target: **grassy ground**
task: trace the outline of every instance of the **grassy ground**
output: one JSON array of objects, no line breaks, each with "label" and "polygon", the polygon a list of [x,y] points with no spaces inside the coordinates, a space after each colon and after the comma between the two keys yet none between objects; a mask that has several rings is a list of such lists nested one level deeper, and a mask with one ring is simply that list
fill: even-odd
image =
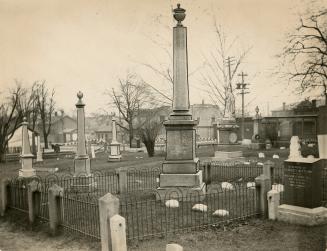
[{"label": "grassy ground", "polygon": [[[165,156],[163,152],[157,153],[155,157],[149,158],[146,153],[142,152],[135,153],[123,152],[123,157],[121,162],[107,162],[108,153],[96,153],[96,159],[91,160],[91,169],[94,171],[112,171],[120,167],[137,168],[159,167],[160,168]],[[209,158],[214,156],[214,152],[218,150],[221,151],[229,151],[242,150],[243,152],[244,160],[258,160],[258,150],[253,150],[235,145],[236,146],[202,146],[196,149],[197,155],[200,159],[200,161],[204,161]],[[53,168],[57,167],[59,170],[56,174],[73,173],[74,162],[72,158],[61,157],[60,159],[45,159],[43,165],[43,166]],[[21,166],[20,162],[9,162],[7,163],[0,163],[0,171],[1,177],[16,177]],[[288,154],[288,149],[283,150],[277,149],[271,149],[269,150],[260,150],[260,152],[264,152],[266,157],[262,162],[269,159],[272,159],[273,154],[278,154],[284,160]],[[48,175],[48,172],[38,172],[37,175],[44,176]]]},{"label": "grassy ground", "polygon": [[[326,227],[308,227],[296,226],[283,223],[257,219],[252,219],[245,222],[240,222],[215,228],[210,228],[171,235],[164,238],[153,238],[150,240],[129,243],[128,251],[164,251],[166,243],[177,243],[183,246],[185,251],[193,251],[204,250],[208,251],[225,250],[286,250],[316,251],[325,250],[326,246]],[[64,250],[75,251],[93,251],[100,250],[100,242],[72,234],[66,234],[53,237],[40,229],[35,229],[31,230],[26,224],[16,223],[0,218],[0,249],[4,251],[59,251]]]}]

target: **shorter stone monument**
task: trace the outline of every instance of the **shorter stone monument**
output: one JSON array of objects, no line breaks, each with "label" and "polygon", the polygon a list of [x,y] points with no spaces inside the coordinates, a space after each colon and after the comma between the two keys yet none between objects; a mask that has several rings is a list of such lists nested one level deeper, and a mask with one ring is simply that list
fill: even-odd
[{"label": "shorter stone monument", "polygon": [[116,123],[116,121],[114,117],[112,117],[112,140],[110,146],[110,154],[108,158],[108,161],[120,161],[122,157],[120,151],[120,144],[117,140]]},{"label": "shorter stone monument", "polygon": [[42,154],[41,143],[40,136],[37,136],[38,145],[36,146],[38,147],[37,150],[37,155],[36,162],[43,162],[43,158]]},{"label": "shorter stone monument", "polygon": [[325,224],[327,223],[327,209],[322,206],[322,186],[323,188],[322,180],[323,160],[316,158],[303,158],[301,155],[299,140],[297,136],[293,136],[291,139],[289,159],[284,161],[284,200],[285,204],[278,206],[278,220],[293,223],[312,226],[312,225]]},{"label": "shorter stone monument", "polygon": [[27,127],[28,125],[26,117],[23,118],[22,129],[22,153],[20,157],[21,157],[21,167],[22,167],[19,171],[19,176],[22,177],[32,177],[36,175],[36,171],[33,167],[33,159],[34,155],[31,152],[30,144],[29,140],[28,129]]},{"label": "shorter stone monument", "polygon": [[253,119],[253,134],[250,147],[252,149],[257,149],[255,150],[263,149],[265,145],[263,141],[262,140],[260,132],[261,130],[261,121],[262,119],[259,113],[259,109],[257,105],[255,111],[256,113]]}]

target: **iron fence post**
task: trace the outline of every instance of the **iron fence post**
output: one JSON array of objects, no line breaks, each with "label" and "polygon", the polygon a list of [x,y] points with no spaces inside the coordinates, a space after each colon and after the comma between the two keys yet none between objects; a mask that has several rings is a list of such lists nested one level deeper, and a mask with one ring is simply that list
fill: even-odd
[{"label": "iron fence post", "polygon": [[3,216],[4,216],[6,210],[8,205],[8,188],[10,181],[9,179],[3,179],[2,181],[1,179],[0,190],[1,201],[0,208],[0,215]]},{"label": "iron fence post", "polygon": [[115,215],[120,213],[119,212],[119,199],[113,195],[109,193],[107,193],[107,194],[100,198],[99,201],[99,215],[101,243],[102,251],[116,251],[112,249],[112,242],[110,233],[111,231],[110,222],[110,218]]},{"label": "iron fence post", "polygon": [[255,178],[256,190],[258,202],[257,200],[257,212],[261,214],[264,218],[267,218],[268,216],[268,205],[267,194],[271,189],[271,181],[268,177],[263,174],[261,174],[261,175]]},{"label": "iron fence post", "polygon": [[54,185],[50,187],[48,191],[49,215],[49,219],[50,231],[52,235],[53,235],[57,234],[58,226],[60,223],[61,218],[60,216],[62,204],[61,201],[62,196],[63,198],[64,189],[56,184],[54,184]]},{"label": "iron fence post", "polygon": [[36,217],[39,213],[40,203],[41,200],[40,199],[39,183],[36,181],[34,180],[29,183],[28,182],[27,189],[28,203],[29,219],[30,223],[34,223]]},{"label": "iron fence post", "polygon": [[126,168],[122,167],[120,168],[115,172],[118,172],[119,186],[119,192],[120,194],[125,193],[128,191],[128,176],[127,178],[128,169]]}]

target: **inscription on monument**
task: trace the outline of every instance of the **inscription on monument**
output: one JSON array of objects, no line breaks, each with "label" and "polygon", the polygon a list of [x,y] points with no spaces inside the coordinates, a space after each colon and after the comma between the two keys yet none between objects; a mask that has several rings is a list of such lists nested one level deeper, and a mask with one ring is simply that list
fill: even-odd
[{"label": "inscription on monument", "polygon": [[193,130],[184,130],[182,131],[167,131],[167,159],[170,160],[180,160],[193,159]]},{"label": "inscription on monument", "polygon": [[285,178],[288,179],[289,185],[290,186],[296,188],[303,188],[305,187],[310,188],[311,186],[311,179],[312,171],[310,168],[303,166],[302,166],[289,165],[285,167]]}]

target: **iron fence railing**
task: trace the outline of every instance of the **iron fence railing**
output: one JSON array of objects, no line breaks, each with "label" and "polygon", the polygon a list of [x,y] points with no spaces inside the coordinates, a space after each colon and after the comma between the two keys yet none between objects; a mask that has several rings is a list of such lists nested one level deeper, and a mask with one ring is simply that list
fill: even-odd
[{"label": "iron fence railing", "polygon": [[18,177],[10,180],[9,185],[8,193],[7,196],[8,208],[21,211],[27,213],[28,213],[28,201],[27,190],[27,186],[30,181],[29,179],[19,178]]},{"label": "iron fence railing", "polygon": [[159,183],[160,168],[150,168],[144,169],[130,168],[127,173],[127,191],[136,191],[143,190],[154,189],[158,187]]},{"label": "iron fence railing", "polygon": [[66,195],[64,194],[61,198],[60,227],[61,226],[66,230],[71,231],[85,235],[93,238],[100,239],[99,209],[98,202],[98,198],[91,194],[84,195],[76,194],[75,195],[71,194]]},{"label": "iron fence railing", "polygon": [[[169,233],[201,228],[205,226],[216,225],[225,222],[258,215],[257,208],[257,196],[255,187],[244,184],[233,184],[233,188],[227,190],[223,189],[213,188],[204,195],[196,194],[185,195],[180,197],[181,191],[177,190],[162,197],[155,191],[142,191],[142,194],[138,193],[129,194],[120,200],[120,214],[126,219],[127,231],[127,239],[141,239],[152,236],[165,235]],[[170,200],[175,198],[178,197],[178,207],[175,208],[166,206],[167,201],[174,202]],[[195,211],[191,209],[197,204],[202,204],[197,207],[206,207],[206,212]]]}]

